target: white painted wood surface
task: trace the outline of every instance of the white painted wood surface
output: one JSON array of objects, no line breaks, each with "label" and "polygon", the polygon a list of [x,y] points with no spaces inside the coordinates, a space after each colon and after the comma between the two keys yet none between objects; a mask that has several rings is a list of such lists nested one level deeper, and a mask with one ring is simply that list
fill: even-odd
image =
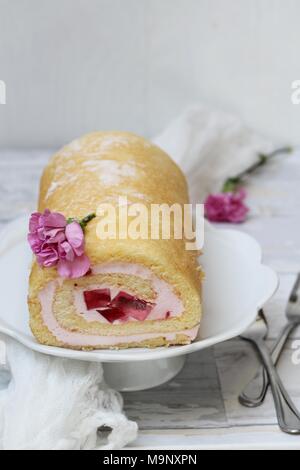
[{"label": "white painted wood surface", "polygon": [[[140,448],[189,448],[300,448],[300,438],[285,435],[279,431],[270,393],[263,407],[253,410],[246,409],[238,404],[237,397],[256,367],[257,361],[256,356],[249,345],[237,339],[200,353],[191,355],[182,373],[169,383],[151,390],[124,394],[125,410],[130,417],[138,422],[140,429],[139,437],[133,445]],[[262,245],[266,262],[279,271],[281,282],[280,289],[265,309],[270,325],[270,346],[284,323],[284,311],[287,299],[300,266],[300,231],[299,212],[300,190],[299,180],[300,172],[300,152],[287,156],[280,156],[261,172],[249,180],[249,202],[252,209],[249,221],[238,228],[255,236]],[[10,220],[35,208],[40,173],[49,156],[49,151],[8,152],[2,151],[0,155],[0,227]],[[289,343],[279,364],[279,371],[290,393],[300,409],[300,367],[292,364],[293,341],[300,338],[300,331],[296,330]]]}]

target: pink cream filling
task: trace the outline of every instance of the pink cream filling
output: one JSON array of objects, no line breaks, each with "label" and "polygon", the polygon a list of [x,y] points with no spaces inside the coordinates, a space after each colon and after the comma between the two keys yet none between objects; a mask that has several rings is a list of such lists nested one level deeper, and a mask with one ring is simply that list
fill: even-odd
[{"label": "pink cream filling", "polygon": [[[199,325],[191,329],[169,333],[148,333],[132,335],[106,336],[79,333],[69,331],[60,326],[53,313],[52,307],[55,291],[60,281],[52,281],[40,292],[39,297],[41,303],[43,320],[45,324],[54,336],[60,341],[71,346],[95,346],[99,345],[112,346],[122,343],[132,343],[157,338],[161,336],[165,337],[167,341],[173,341],[178,334],[183,334],[190,338],[191,342],[197,336]],[[92,274],[118,273],[135,275],[150,280],[153,288],[156,293],[156,299],[152,305],[146,307],[147,314],[143,318],[148,320],[161,319],[165,319],[171,316],[177,316],[181,314],[183,310],[183,305],[181,301],[173,292],[167,283],[159,279],[148,269],[135,264],[121,263],[108,263],[108,264],[96,266],[92,269]],[[125,320],[122,317],[113,321],[113,315],[109,318],[101,314],[97,308],[88,310],[86,302],[86,289],[75,289],[74,298],[77,313],[82,316],[87,321],[107,322],[116,324]],[[101,297],[104,303],[116,299],[115,305],[119,305],[118,301],[127,301],[126,294],[118,289],[103,285],[89,286],[88,291],[101,290]],[[138,321],[142,319],[140,315],[134,318],[136,312],[129,309],[128,321]],[[107,297],[103,296],[103,290],[107,292]],[[130,300],[131,294],[127,295]],[[94,306],[89,303],[89,307]],[[103,304],[103,308],[108,307]],[[112,310],[111,315],[115,314]]]}]

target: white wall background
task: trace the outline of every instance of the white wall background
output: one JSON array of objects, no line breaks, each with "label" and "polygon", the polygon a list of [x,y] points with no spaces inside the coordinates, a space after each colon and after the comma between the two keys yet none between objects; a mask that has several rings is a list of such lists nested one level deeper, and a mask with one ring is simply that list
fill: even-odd
[{"label": "white wall background", "polygon": [[48,0],[0,0],[0,79],[5,80],[7,87],[7,105],[0,105],[0,147],[26,147],[57,146],[87,131],[98,129],[124,129],[150,136],[161,130],[168,121],[190,104],[200,101],[240,114],[248,124],[271,136],[290,142],[300,142],[300,106],[291,105],[291,82],[300,77],[300,0]]}]

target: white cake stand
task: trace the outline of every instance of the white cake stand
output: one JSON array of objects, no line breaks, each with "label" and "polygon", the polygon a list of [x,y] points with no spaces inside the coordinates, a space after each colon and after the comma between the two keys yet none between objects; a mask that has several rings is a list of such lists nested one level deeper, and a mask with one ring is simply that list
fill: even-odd
[{"label": "white cake stand", "polygon": [[102,350],[85,352],[40,345],[33,336],[28,326],[27,293],[28,277],[32,256],[27,244],[26,237],[28,218],[23,218],[10,223],[1,234],[0,245],[0,280],[1,292],[0,331],[32,349],[41,353],[60,357],[80,360],[102,362],[104,367],[105,379],[110,386],[121,391],[141,390],[153,387],[172,379],[183,367],[187,354],[199,351],[239,335],[255,320],[258,310],[272,297],[278,286],[278,277],[274,271],[262,264],[261,248],[256,241],[246,234],[233,230],[219,230],[206,223],[204,253],[200,260],[206,273],[206,279],[204,283],[204,314],[198,338],[191,345],[152,349]]}]

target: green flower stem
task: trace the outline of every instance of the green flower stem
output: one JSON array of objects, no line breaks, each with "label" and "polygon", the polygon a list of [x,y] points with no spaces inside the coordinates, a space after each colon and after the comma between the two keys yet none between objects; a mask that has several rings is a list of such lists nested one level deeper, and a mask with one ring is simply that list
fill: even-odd
[{"label": "green flower stem", "polygon": [[[96,213],[91,213],[82,219],[78,221],[78,222],[83,230],[84,230],[86,226],[90,221],[96,217]],[[69,224],[77,220],[78,219],[72,218],[71,217],[67,219],[67,224]]]},{"label": "green flower stem", "polygon": [[96,213],[92,213],[88,215],[79,221],[79,223],[83,230],[84,230],[86,226],[90,221],[96,217]]},{"label": "green flower stem", "polygon": [[261,167],[265,165],[268,161],[270,159],[280,154],[290,153],[294,150],[290,147],[284,147],[273,151],[269,154],[259,154],[258,161],[245,170],[234,177],[228,178],[223,185],[222,192],[232,192],[236,191],[237,187],[243,182],[244,178],[251,174]]}]

